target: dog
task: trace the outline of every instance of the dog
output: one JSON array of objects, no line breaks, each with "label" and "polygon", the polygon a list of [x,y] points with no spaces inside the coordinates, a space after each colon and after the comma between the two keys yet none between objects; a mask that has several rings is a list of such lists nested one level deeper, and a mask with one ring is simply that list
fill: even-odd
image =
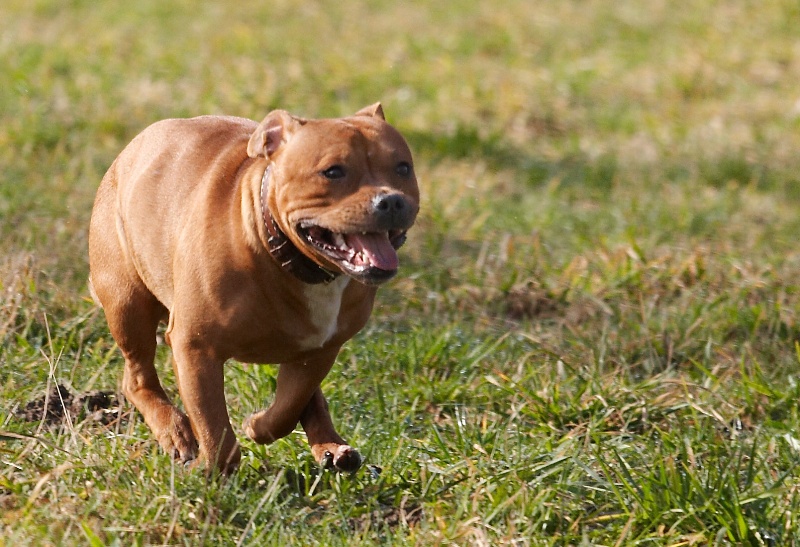
[{"label": "dog", "polygon": [[[139,411],[164,450],[178,460],[229,473],[237,467],[242,454],[227,412],[222,371],[226,361],[279,365],[275,398],[268,408],[251,414],[242,426],[246,435],[257,443],[271,443],[303,425],[314,460],[326,467],[352,473],[361,466],[361,455],[336,432],[320,385],[333,366],[341,346],[363,328],[371,313],[377,287],[397,274],[398,252],[419,211],[419,191],[411,153],[402,135],[387,122],[379,102],[343,119],[303,119],[280,109],[270,112],[261,123],[237,117],[213,116],[157,121],[133,139],[111,165],[98,187],[89,228],[90,290],[102,307],[111,333],[125,358],[122,392]],[[154,367],[158,324],[166,321],[165,340],[172,350],[174,371],[185,414],[168,399]]]}]

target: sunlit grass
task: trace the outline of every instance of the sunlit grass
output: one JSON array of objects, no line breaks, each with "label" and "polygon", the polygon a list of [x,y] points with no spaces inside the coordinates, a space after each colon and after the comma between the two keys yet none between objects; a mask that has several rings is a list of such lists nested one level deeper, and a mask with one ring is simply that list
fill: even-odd
[{"label": "sunlit grass", "polygon": [[[233,4],[143,1],[130,4],[7,0],[0,9],[0,418],[0,544],[456,545],[790,545],[798,541],[800,440],[798,318],[800,167],[800,58],[795,31],[800,8],[796,2],[566,2],[532,3],[248,2]],[[424,195],[421,217],[402,253],[402,275],[383,290],[369,327],[346,346],[324,387],[340,430],[367,457],[367,466],[351,478],[317,470],[300,431],[266,448],[244,440],[242,469],[226,482],[174,466],[127,402],[120,421],[105,427],[83,415],[56,427],[22,420],[16,412],[59,382],[75,392],[118,389],[122,360],[86,287],[86,231],[95,189],[111,160],[136,133],[158,118],[220,113],[259,118],[278,106],[308,117],[346,115],[378,99],[412,145]],[[274,368],[231,364],[225,375],[233,424],[269,402],[276,382]],[[167,347],[159,350],[158,363],[168,391],[176,396]]]}]

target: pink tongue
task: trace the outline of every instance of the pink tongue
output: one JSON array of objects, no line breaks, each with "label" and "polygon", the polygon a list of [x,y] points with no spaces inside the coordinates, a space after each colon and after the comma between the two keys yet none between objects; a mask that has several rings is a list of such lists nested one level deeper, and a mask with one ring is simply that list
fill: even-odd
[{"label": "pink tongue", "polygon": [[366,234],[349,234],[345,235],[347,245],[353,249],[358,253],[362,251],[371,265],[382,270],[392,271],[397,269],[399,265],[398,257],[395,249],[391,244],[387,233],[370,233]]}]

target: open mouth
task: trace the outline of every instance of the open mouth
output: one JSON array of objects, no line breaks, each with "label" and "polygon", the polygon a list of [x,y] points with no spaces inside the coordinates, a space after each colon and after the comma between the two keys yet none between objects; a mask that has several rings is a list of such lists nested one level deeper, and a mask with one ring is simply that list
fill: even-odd
[{"label": "open mouth", "polygon": [[396,251],[406,240],[406,230],[394,230],[378,232],[338,233],[316,225],[302,224],[297,229],[300,236],[325,257],[340,267],[344,272],[355,276],[375,278],[376,280],[387,279],[395,274],[400,262]]}]

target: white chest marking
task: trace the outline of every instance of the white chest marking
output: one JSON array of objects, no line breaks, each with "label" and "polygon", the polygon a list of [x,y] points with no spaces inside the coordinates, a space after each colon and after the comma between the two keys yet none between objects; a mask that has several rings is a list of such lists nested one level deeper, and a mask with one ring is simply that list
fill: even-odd
[{"label": "white chest marking", "polygon": [[349,281],[348,277],[343,275],[328,284],[308,285],[304,290],[310,319],[315,331],[304,338],[301,342],[302,349],[308,350],[321,347],[326,342],[335,334],[338,324],[338,320],[343,292]]}]

